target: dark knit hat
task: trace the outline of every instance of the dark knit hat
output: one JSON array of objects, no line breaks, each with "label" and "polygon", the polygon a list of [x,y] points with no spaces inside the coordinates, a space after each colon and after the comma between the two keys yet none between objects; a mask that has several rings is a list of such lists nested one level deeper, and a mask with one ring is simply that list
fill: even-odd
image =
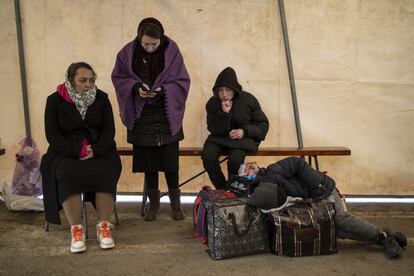
[{"label": "dark knit hat", "polygon": [[143,19],[139,24],[137,32],[139,35],[140,30],[145,26],[149,25],[153,26],[160,31],[163,36],[164,34],[164,29],[160,21],[152,17],[148,17],[148,18]]},{"label": "dark knit hat", "polygon": [[219,87],[226,87],[232,89],[236,93],[240,93],[242,89],[242,87],[238,82],[235,70],[230,67],[228,67],[221,71],[217,78],[212,90],[215,94],[216,93]]},{"label": "dark knit hat", "polygon": [[255,189],[251,196],[248,200],[248,204],[249,204],[261,209],[267,210],[279,207],[286,201],[287,197],[285,192],[283,188],[277,184],[270,182],[261,182]]}]

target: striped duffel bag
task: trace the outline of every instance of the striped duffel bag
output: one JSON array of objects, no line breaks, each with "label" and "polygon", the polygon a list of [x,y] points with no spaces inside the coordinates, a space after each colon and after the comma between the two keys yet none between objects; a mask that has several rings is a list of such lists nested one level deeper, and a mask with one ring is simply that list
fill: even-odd
[{"label": "striped duffel bag", "polygon": [[335,214],[334,204],[324,199],[317,202],[311,201],[305,201],[299,202],[294,205],[275,212],[269,212],[270,247],[273,253],[277,255],[295,257],[313,255],[323,255],[332,254],[337,252],[337,244],[334,215]]}]

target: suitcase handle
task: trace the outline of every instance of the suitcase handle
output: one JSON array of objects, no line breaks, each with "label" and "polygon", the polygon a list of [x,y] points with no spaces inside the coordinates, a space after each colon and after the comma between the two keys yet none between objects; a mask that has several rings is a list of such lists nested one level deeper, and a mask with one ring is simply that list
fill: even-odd
[{"label": "suitcase handle", "polygon": [[312,208],[317,222],[319,223],[323,221],[323,215],[320,209],[320,208],[319,204],[315,203],[317,202],[311,201],[309,202]]},{"label": "suitcase handle", "polygon": [[296,229],[296,233],[297,239],[304,242],[308,242],[313,240],[318,237],[319,232],[318,231],[314,226],[312,227],[301,228],[299,222],[298,224],[291,210],[289,208],[287,211],[289,218],[287,225],[292,228],[299,227],[297,228]]},{"label": "suitcase handle", "polygon": [[234,213],[229,213],[228,216],[229,219],[231,220],[234,232],[239,236],[243,236],[247,234],[253,222],[253,219],[249,218],[249,223],[245,230],[241,232],[239,230],[236,221]]},{"label": "suitcase handle", "polygon": [[288,220],[287,223],[289,227],[293,228],[299,225],[292,212],[288,207],[287,212],[288,216]]},{"label": "suitcase handle", "polygon": [[320,223],[324,221],[325,219],[323,214],[321,210],[323,207],[320,203],[320,202],[324,197],[319,200],[311,199],[306,199],[305,202],[309,204],[311,207],[315,216],[317,222]]}]

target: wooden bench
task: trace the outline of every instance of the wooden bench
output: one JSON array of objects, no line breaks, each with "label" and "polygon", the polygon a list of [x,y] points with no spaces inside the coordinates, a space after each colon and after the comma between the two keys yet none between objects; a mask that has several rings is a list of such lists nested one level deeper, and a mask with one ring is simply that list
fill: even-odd
[{"label": "wooden bench", "polygon": [[[312,167],[312,158],[315,162],[315,168],[319,170],[318,156],[347,156],[351,155],[351,150],[346,147],[305,147],[301,148],[293,147],[263,147],[255,154],[247,154],[250,156],[295,156],[308,157],[308,162]],[[181,147],[179,150],[179,156],[202,156],[202,147]],[[119,155],[124,156],[132,156],[133,151],[131,147],[119,147],[117,148]],[[145,178],[144,179],[144,187],[141,211],[141,215],[143,216],[145,211],[145,207],[147,200],[147,190]],[[191,181],[196,178],[205,173],[205,170],[185,181],[178,186],[180,187]],[[220,161],[220,163],[224,162],[228,158],[226,157]],[[164,193],[161,197],[166,195],[168,193]]]}]

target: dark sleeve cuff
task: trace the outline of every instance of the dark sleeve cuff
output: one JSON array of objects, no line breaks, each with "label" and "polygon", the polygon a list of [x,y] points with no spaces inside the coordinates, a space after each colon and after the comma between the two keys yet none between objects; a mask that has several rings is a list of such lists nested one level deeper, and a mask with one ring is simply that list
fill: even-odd
[{"label": "dark sleeve cuff", "polygon": [[100,152],[98,147],[96,145],[95,143],[95,145],[91,145],[92,150],[94,155],[94,157],[99,157],[101,156],[101,152]]},{"label": "dark sleeve cuff", "polygon": [[157,93],[157,95],[161,95],[160,96],[165,94],[165,90],[166,91],[164,87],[165,86],[160,86],[161,90],[161,91]]},{"label": "dark sleeve cuff", "polygon": [[141,88],[143,84],[142,82],[138,82],[134,85],[134,89],[133,89],[135,93],[139,95],[139,88]]},{"label": "dark sleeve cuff", "polygon": [[244,137],[248,137],[248,126],[243,126],[241,129],[244,131],[243,136]]},{"label": "dark sleeve cuff", "polygon": [[79,142],[79,144],[74,145],[71,151],[71,156],[74,158],[78,159],[80,158],[80,154],[82,147],[82,146]]}]

